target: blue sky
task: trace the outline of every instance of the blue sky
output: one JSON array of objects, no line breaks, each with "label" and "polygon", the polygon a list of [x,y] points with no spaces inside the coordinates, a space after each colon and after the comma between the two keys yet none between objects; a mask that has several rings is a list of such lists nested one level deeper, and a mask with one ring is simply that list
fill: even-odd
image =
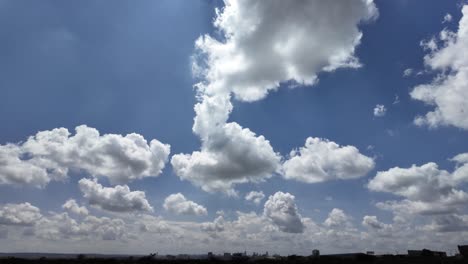
[{"label": "blue sky", "polygon": [[[306,254],[314,247],[326,252],[373,250],[381,252],[427,247],[446,250],[465,242],[468,219],[466,204],[467,158],[461,155],[456,163],[448,159],[468,151],[466,114],[456,115],[468,108],[468,86],[464,78],[468,63],[465,53],[468,36],[460,30],[464,24],[462,9],[468,11],[461,1],[350,1],[349,7],[310,1],[306,9],[295,2],[283,10],[274,10],[280,5],[239,1],[220,1],[123,1],[37,2],[0,0],[0,92],[2,100],[0,107],[0,215],[0,244],[6,251],[103,252],[145,253],[155,250],[141,241],[152,238],[160,251],[170,253],[241,250],[244,241],[250,250]],[[89,150],[78,142],[63,144],[52,150],[50,141],[29,147],[28,137],[60,127],[68,129],[72,138],[79,124],[97,129],[102,137],[91,140]],[[214,110],[195,112],[194,105],[209,106],[208,98],[229,98]],[[301,148],[308,137],[317,138],[318,142],[300,152],[297,164],[289,151]],[[74,232],[55,231],[53,222],[66,218]],[[129,133],[139,134],[147,140],[144,147],[122,138]],[[442,109],[437,120],[414,121],[435,109]],[[257,204],[244,198],[251,191],[263,192],[264,198]],[[414,92],[423,84],[433,87],[424,91],[435,99],[430,102]],[[111,222],[117,226],[109,231],[89,224],[93,216],[100,224]],[[339,153],[318,148],[334,142],[338,145]],[[406,207],[406,215],[397,206],[382,208],[387,200]],[[376,105],[384,105],[386,111],[381,117],[373,113]],[[438,169],[427,170],[420,167],[429,162],[437,163]],[[205,72],[198,76],[192,71],[194,61]],[[178,237],[182,234],[180,242],[164,242],[164,236]],[[413,240],[398,234],[414,228]],[[93,158],[110,161],[101,167],[93,163]],[[303,16],[293,16],[287,10],[305,10]],[[261,30],[271,30],[270,26],[284,33],[262,34]],[[337,62],[329,58],[344,51],[344,58]],[[429,191],[441,193],[439,198],[426,198]],[[239,21],[253,22],[253,33]],[[297,73],[283,72],[283,64],[294,69]],[[92,129],[84,129],[84,138],[91,138]],[[73,160],[74,151],[83,151],[82,157]],[[67,168],[67,173],[57,176],[53,171]],[[217,119],[216,113],[226,113],[227,120]],[[269,12],[283,16],[284,20],[269,17]],[[226,19],[216,26],[213,22],[224,15]],[[194,116],[201,120],[198,130],[194,124]],[[314,76],[318,77],[313,85],[306,79]],[[75,206],[62,206],[72,198]],[[205,165],[206,160],[216,161],[218,165]],[[150,148],[152,138],[161,143]],[[360,62],[360,67],[352,66],[353,59]],[[434,48],[426,44],[434,37]],[[218,48],[230,49],[230,53],[220,52]],[[261,225],[272,227],[257,232]],[[237,63],[238,54],[247,57]],[[84,206],[89,213],[77,213]],[[339,13],[352,7],[355,12]],[[444,40],[440,32],[450,32]],[[136,147],[135,157],[128,149]],[[256,134],[247,136],[246,128]],[[130,163],[133,157],[142,163]],[[420,170],[409,169],[415,163]],[[439,207],[451,209],[441,213]],[[111,138],[105,134],[123,135]],[[25,216],[19,212],[35,212]],[[247,231],[238,226],[250,226]]]}]

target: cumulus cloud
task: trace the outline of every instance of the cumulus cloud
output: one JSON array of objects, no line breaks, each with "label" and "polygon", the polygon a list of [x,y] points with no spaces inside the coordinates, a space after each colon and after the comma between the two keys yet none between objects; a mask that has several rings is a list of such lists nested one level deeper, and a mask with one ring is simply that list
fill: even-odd
[{"label": "cumulus cloud", "polygon": [[385,116],[385,115],[387,111],[386,107],[384,106],[386,105],[378,104],[377,104],[373,110],[373,115],[376,117],[381,117]]},{"label": "cumulus cloud", "polygon": [[341,146],[332,141],[325,139],[308,137],[304,146],[297,150],[291,151],[289,159],[284,162],[283,167],[283,177],[287,179],[292,179],[308,183],[314,183],[338,179],[352,179],[361,177],[365,175],[374,168],[375,164],[373,159],[361,154],[357,148],[353,146]]},{"label": "cumulus cloud", "polygon": [[209,192],[221,191],[231,194],[235,194],[233,187],[236,184],[250,182],[259,182],[272,176],[279,169],[280,155],[274,152],[269,142],[262,136],[258,136],[248,129],[243,128],[236,123],[226,123],[228,116],[233,107],[229,101],[229,96],[223,97],[207,97],[195,106],[196,115],[193,131],[202,138],[202,149],[191,154],[179,154],[172,157],[171,162],[176,174],[182,179],[187,180]]},{"label": "cumulus cloud", "polygon": [[425,226],[424,228],[430,231],[443,232],[463,232],[468,231],[468,215],[461,215],[455,214],[453,215],[448,215],[438,216],[434,218],[431,224]]},{"label": "cumulus cloud", "polygon": [[122,219],[116,218],[101,217],[91,216],[87,216],[80,221],[78,221],[72,218],[66,213],[53,213],[52,215],[42,218],[35,227],[34,231],[34,235],[38,238],[49,240],[53,240],[74,239],[72,240],[83,239],[98,238],[104,240],[110,240],[125,239],[128,235],[126,224]]},{"label": "cumulus cloud", "polygon": [[370,180],[367,186],[371,191],[387,192],[404,198],[404,200],[379,202],[377,206],[382,209],[393,211],[398,214],[444,214],[455,213],[462,209],[468,200],[468,194],[459,188],[462,184],[468,180],[466,173],[468,160],[465,161],[466,153],[455,156],[452,160],[457,161],[458,165],[452,173],[445,170],[439,169],[436,163],[430,162],[420,166],[413,165],[409,168],[403,168],[395,167],[385,171],[379,171],[374,178]]},{"label": "cumulus cloud", "polygon": [[72,135],[66,128],[58,128],[46,131],[41,131],[27,139],[24,143],[0,145],[0,184],[30,185],[37,187],[44,187],[50,180],[62,180],[66,178],[69,171],[74,170],[85,171],[95,177],[108,177],[111,183],[123,183],[146,177],[154,177],[160,174],[168,158],[170,147],[156,140],[152,140],[149,144],[142,136],[134,133],[124,136],[113,134],[100,135],[96,129],[84,125],[76,127],[76,134]]},{"label": "cumulus cloud", "polygon": [[127,185],[118,185],[114,187],[104,187],[98,183],[96,179],[91,180],[84,178],[79,181],[79,187],[85,198],[88,199],[90,205],[106,210],[114,212],[121,212],[144,211],[152,212],[153,210],[146,198],[144,191],[131,191]]},{"label": "cumulus cloud", "polygon": [[13,204],[6,204],[0,207],[0,224],[5,225],[33,226],[42,216],[40,212],[40,209],[26,202],[27,203]]},{"label": "cumulus cloud", "polygon": [[280,167],[280,155],[274,152],[268,140],[234,122],[226,123],[232,110],[231,96],[243,101],[255,101],[264,98],[269,91],[277,89],[282,82],[293,81],[300,84],[311,85],[317,81],[317,74],[321,71],[332,71],[341,67],[360,67],[358,60],[353,54],[362,36],[357,26],[362,22],[371,20],[379,14],[372,0],[355,0],[343,2],[307,2],[262,1],[226,0],[223,10],[217,10],[214,25],[223,35],[220,41],[208,35],[201,36],[195,43],[196,51],[194,55],[193,72],[200,81],[196,86],[199,102],[195,107],[196,115],[193,130],[202,140],[201,150],[188,154],[174,155],[171,162],[176,174],[181,178],[189,181],[207,191],[222,191],[235,195],[234,185],[241,183],[262,181],[272,176]]},{"label": "cumulus cloud", "polygon": [[311,218],[300,217],[303,227],[303,232],[285,232],[282,223],[289,222],[284,215],[297,214],[297,209],[291,209],[290,202],[285,202],[285,206],[274,206],[275,210],[282,208],[279,219],[284,219],[276,223],[264,213],[260,214],[253,212],[237,212],[227,220],[223,215],[219,215],[209,222],[172,221],[144,213],[122,215],[117,219],[114,214],[110,217],[87,216],[74,218],[67,213],[47,212],[31,226],[0,225],[0,236],[8,236],[7,240],[0,240],[3,249],[11,251],[18,248],[9,241],[22,239],[21,247],[31,247],[40,243],[46,248],[53,248],[68,252],[74,249],[79,249],[84,253],[96,248],[105,248],[116,243],[136,252],[148,252],[158,245],[158,252],[171,252],[175,247],[189,253],[194,253],[211,250],[219,253],[229,247],[233,251],[240,251],[247,247],[258,252],[266,248],[281,254],[310,254],[310,247],[329,248],[332,254],[347,251],[358,251],[369,247],[381,253],[397,250],[401,250],[417,246],[431,248],[444,241],[444,247],[451,248],[466,237],[466,232],[451,232],[450,230],[464,231],[465,215],[459,214],[452,218],[435,218],[427,225],[411,222],[394,222],[390,224],[384,224],[372,216],[363,217],[363,225],[368,228],[362,230],[355,228],[350,218],[338,209],[330,211],[327,224],[315,223]]},{"label": "cumulus cloud", "polygon": [[196,42],[197,53],[194,58],[200,58],[196,63],[198,72],[205,81],[197,85],[205,94],[215,94],[231,92],[240,100],[255,101],[265,97],[269,90],[276,90],[282,81],[293,80],[301,84],[311,85],[316,81],[318,71],[331,71],[343,67],[360,67],[358,60],[354,55],[355,49],[360,42],[362,35],[357,26],[362,22],[371,20],[379,14],[373,1],[357,0],[342,2],[327,1],[323,2],[309,1],[266,1],[226,0],[223,10],[218,10],[214,24],[224,35],[224,40],[217,40],[208,35],[201,36]]},{"label": "cumulus cloud", "polygon": [[451,161],[456,163],[456,170],[452,173],[454,181],[458,183],[461,182],[467,182],[468,180],[468,153],[461,153],[450,159]]},{"label": "cumulus cloud", "polygon": [[84,206],[79,206],[75,200],[73,199],[68,199],[62,206],[62,208],[72,213],[79,215],[88,215],[89,213],[88,209]]},{"label": "cumulus cloud", "polygon": [[139,219],[137,224],[139,227],[139,231],[143,232],[154,233],[162,234],[171,233],[173,232],[173,226],[169,223],[166,221],[161,218],[163,217],[157,217],[150,215],[141,215],[143,216],[139,216]]},{"label": "cumulus cloud", "polygon": [[378,220],[376,216],[371,216],[367,215],[363,217],[362,225],[364,226],[372,229],[381,230],[390,228],[390,225],[388,224],[383,223]]},{"label": "cumulus cloud", "polygon": [[264,193],[261,191],[252,191],[248,193],[247,193],[244,200],[251,201],[257,205],[259,205],[261,202],[265,197]]},{"label": "cumulus cloud", "polygon": [[424,58],[425,65],[435,71],[441,71],[431,83],[416,86],[410,93],[412,98],[423,102],[435,108],[434,110],[415,118],[414,123],[418,125],[426,125],[434,128],[442,125],[447,126],[453,126],[467,130],[468,126],[468,87],[466,84],[468,81],[468,56],[466,51],[468,44],[468,5],[464,5],[462,9],[463,16],[459,23],[459,27],[457,32],[453,32],[446,29],[441,31],[437,39],[435,37],[423,43],[423,45],[429,52]]},{"label": "cumulus cloud", "polygon": [[192,201],[186,199],[184,195],[180,193],[176,193],[178,194],[172,194],[167,197],[166,198],[164,202],[163,206],[166,210],[176,214],[193,215],[207,215],[207,209],[201,205],[198,204]]},{"label": "cumulus cloud", "polygon": [[409,168],[400,168],[398,167],[392,168],[387,171],[379,171],[375,177],[369,182],[368,186],[371,190],[389,192],[412,199],[429,200],[438,198],[437,195],[441,195],[448,194],[452,189],[452,184],[450,174],[444,170],[439,170],[437,164],[433,163],[428,163],[419,167],[419,166],[414,165]]},{"label": "cumulus cloud", "polygon": [[341,227],[345,227],[350,224],[349,223],[349,216],[345,214],[343,210],[342,209],[334,208],[329,214],[327,218],[324,222],[324,225],[328,227],[332,227],[334,228]]},{"label": "cumulus cloud", "polygon": [[37,187],[44,187],[50,181],[63,179],[65,173],[56,169],[49,169],[41,164],[32,160],[25,160],[26,157],[23,150],[20,146],[13,144],[9,144],[5,145],[0,145],[0,184],[8,184],[21,186],[25,185]]},{"label": "cumulus cloud", "polygon": [[281,231],[291,233],[302,233],[304,230],[304,224],[301,216],[295,203],[295,197],[289,193],[277,192],[275,194],[269,197],[264,206],[264,216],[271,220]]},{"label": "cumulus cloud", "polygon": [[201,230],[207,232],[221,232],[225,230],[225,223],[224,216],[220,215],[221,216],[216,217],[214,221],[212,222],[206,222],[201,224]]}]

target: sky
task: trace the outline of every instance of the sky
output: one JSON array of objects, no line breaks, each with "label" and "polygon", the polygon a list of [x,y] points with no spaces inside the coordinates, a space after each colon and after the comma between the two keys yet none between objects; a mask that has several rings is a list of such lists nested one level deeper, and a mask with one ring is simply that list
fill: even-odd
[{"label": "sky", "polygon": [[165,254],[245,251],[309,255],[315,247],[323,253],[363,252],[394,253],[425,248],[455,253],[456,245],[468,243],[468,17],[468,2],[415,0],[285,1],[217,0],[103,1],[34,1],[0,0],[0,248],[5,252],[31,252]]}]

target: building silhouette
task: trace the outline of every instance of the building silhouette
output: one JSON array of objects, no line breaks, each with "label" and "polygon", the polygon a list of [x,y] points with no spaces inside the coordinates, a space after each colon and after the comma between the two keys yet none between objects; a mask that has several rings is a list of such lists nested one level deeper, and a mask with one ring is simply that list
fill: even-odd
[{"label": "building silhouette", "polygon": [[468,245],[458,245],[458,249],[460,254],[461,255],[465,258],[468,258]]},{"label": "building silhouette", "polygon": [[421,257],[421,256],[430,257],[447,257],[447,256],[446,252],[438,251],[434,251],[426,249],[422,249],[424,250],[408,250],[408,256]]}]

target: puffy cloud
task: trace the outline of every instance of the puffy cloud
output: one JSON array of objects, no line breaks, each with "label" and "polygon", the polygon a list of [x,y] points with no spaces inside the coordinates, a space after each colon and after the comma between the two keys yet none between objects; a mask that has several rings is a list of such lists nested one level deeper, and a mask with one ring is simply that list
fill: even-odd
[{"label": "puffy cloud", "polygon": [[362,225],[369,228],[379,230],[387,229],[390,228],[391,225],[386,224],[379,221],[376,216],[369,216],[367,215],[363,217]]},{"label": "puffy cloud", "polygon": [[62,206],[62,208],[68,211],[78,215],[88,215],[89,213],[88,209],[84,206],[79,206],[75,200],[73,199],[68,199]]},{"label": "puffy cloud", "polygon": [[195,69],[205,81],[197,85],[205,94],[215,94],[231,92],[240,100],[253,101],[265,97],[269,90],[276,90],[280,83],[290,79],[302,84],[310,85],[317,81],[317,73],[321,71],[331,71],[343,67],[360,67],[358,60],[354,55],[355,48],[360,42],[362,34],[357,27],[359,23],[373,19],[379,14],[373,1],[363,0],[355,0],[343,2],[325,1],[326,2],[304,1],[285,2],[280,0],[266,1],[226,0],[223,10],[218,10],[214,24],[224,35],[223,41],[219,41],[207,35],[200,37],[196,42],[197,52]]},{"label": "puffy cloud", "polygon": [[166,221],[164,221],[161,217],[157,217],[149,215],[141,215],[143,216],[139,216],[139,220],[137,224],[139,225],[139,229],[141,232],[158,233],[160,234],[171,233],[173,230],[172,226]]},{"label": "puffy cloud", "polygon": [[440,32],[438,39],[433,38],[429,41],[423,43],[423,46],[427,48],[430,52],[424,57],[425,65],[434,70],[442,71],[431,83],[419,85],[412,90],[410,94],[413,99],[419,100],[429,105],[434,107],[434,110],[427,113],[423,116],[419,116],[413,121],[418,125],[426,125],[430,127],[437,127],[441,125],[449,125],[468,130],[468,87],[466,84],[468,81],[468,56],[466,51],[468,44],[468,5],[464,5],[462,9],[463,16],[459,23],[459,27],[458,32],[453,32],[446,29]]},{"label": "puffy cloud", "polygon": [[176,193],[178,194],[172,194],[167,197],[164,202],[163,206],[166,210],[176,214],[193,215],[207,215],[207,209],[201,205],[198,204],[192,201],[186,199],[184,195],[180,193]]},{"label": "puffy cloud", "polygon": [[193,128],[195,133],[201,136],[202,142],[202,149],[191,154],[179,154],[172,157],[171,162],[176,174],[182,179],[187,180],[209,192],[220,191],[231,194],[235,193],[233,186],[240,183],[253,182],[259,182],[268,178],[279,169],[280,155],[274,152],[268,140],[261,136],[257,136],[251,131],[242,127],[236,123],[225,123],[232,108],[228,97],[208,97],[194,107],[197,114]]},{"label": "puffy cloud", "polygon": [[414,165],[409,168],[400,168],[398,167],[392,168],[387,171],[379,171],[375,177],[369,182],[368,187],[374,191],[388,192],[416,200],[428,200],[437,199],[441,196],[449,194],[452,190],[452,184],[450,174],[444,170],[439,170],[437,164],[431,162],[420,166],[421,167]]},{"label": "puffy cloud", "polygon": [[88,198],[89,204],[102,209],[115,212],[147,211],[152,212],[153,210],[146,198],[144,191],[131,191],[127,185],[118,185],[114,187],[104,187],[98,183],[96,179],[92,180],[84,178],[79,181],[79,187],[85,198]]},{"label": "puffy cloud", "polygon": [[380,202],[376,204],[379,208],[392,211],[399,215],[414,214],[447,214],[454,213],[462,209],[468,200],[468,194],[464,191],[457,188],[468,179],[466,175],[468,160],[465,160],[466,153],[455,156],[452,160],[457,162],[459,166],[451,173],[445,170],[439,169],[437,164],[432,162],[419,166],[413,165],[409,168],[403,168],[395,167],[385,171],[379,171],[374,178],[370,180],[367,186],[371,191],[387,192],[406,198],[399,201],[390,201]]},{"label": "puffy cloud", "polygon": [[[231,218],[226,218],[222,215],[217,216],[213,221],[200,223],[187,221],[172,221],[144,213],[120,215],[123,218],[89,216],[73,218],[67,213],[49,212],[37,221],[34,226],[0,226],[0,236],[9,236],[4,240],[0,240],[3,249],[13,252],[18,249],[18,244],[10,242],[21,240],[21,247],[31,247],[40,244],[43,248],[69,252],[73,249],[88,252],[99,247],[105,252],[111,252],[115,246],[124,246],[135,254],[149,252],[157,243],[159,252],[172,252],[175,247],[190,254],[205,251],[223,252],[228,248],[234,251],[240,251],[247,247],[256,252],[266,249],[282,254],[309,254],[312,247],[330,249],[326,252],[337,253],[347,251],[360,251],[370,248],[382,253],[416,247],[432,248],[444,241],[444,248],[453,248],[466,237],[463,223],[464,215],[457,215],[459,219],[445,220],[437,218],[427,226],[420,222],[400,221],[385,225],[372,216],[363,218],[363,225],[368,228],[364,230],[355,229],[348,216],[343,217],[338,209],[331,212],[329,217],[334,224],[329,225],[316,223],[309,218],[301,218],[304,230],[299,233],[287,232],[264,213],[260,214],[253,212],[238,212]],[[456,222],[460,232],[446,233],[453,229]],[[444,222],[453,224],[443,227]]]},{"label": "puffy cloud", "polygon": [[265,197],[264,193],[262,191],[258,192],[256,191],[252,191],[248,193],[247,193],[244,200],[251,201],[257,205],[259,205],[261,202]]},{"label": "puffy cloud", "polygon": [[40,212],[40,209],[26,202],[27,203],[13,204],[6,204],[0,207],[0,224],[5,225],[11,225],[30,226],[34,225],[42,216]]},{"label": "puffy cloud", "polygon": [[64,180],[70,170],[82,170],[96,177],[103,176],[108,177],[111,183],[118,183],[127,182],[145,177],[154,177],[160,174],[168,158],[170,147],[156,140],[152,140],[149,144],[142,136],[134,133],[124,136],[113,134],[100,135],[96,129],[84,125],[76,127],[76,135],[71,135],[67,128],[58,128],[47,131],[40,131],[34,136],[29,137],[25,143],[0,145],[0,184],[31,185],[37,187],[43,187],[51,180]]},{"label": "puffy cloud", "polygon": [[398,215],[419,214],[424,215],[447,214],[457,212],[463,208],[464,204],[468,201],[468,197],[467,193],[461,190],[454,190],[445,196],[441,196],[437,199],[431,201],[417,200],[405,199],[397,201],[389,201],[379,202],[375,204],[380,209],[392,211]]},{"label": "puffy cloud", "polygon": [[362,155],[356,147],[352,146],[341,146],[333,142],[326,139],[308,137],[306,141],[305,146],[291,152],[289,159],[284,162],[283,167],[283,176],[287,179],[292,179],[308,183],[314,183],[337,179],[352,179],[361,177],[365,175],[374,168],[375,163],[372,158]]},{"label": "puffy cloud", "polygon": [[461,215],[455,214],[453,215],[447,215],[439,216],[435,217],[431,224],[428,225],[423,228],[427,229],[431,231],[444,232],[461,232],[468,231],[468,215]]},{"label": "puffy cloud", "polygon": [[72,218],[66,213],[53,213],[53,214],[40,220],[37,224],[34,231],[35,236],[42,239],[53,240],[71,239],[75,240],[80,239],[99,238],[103,240],[111,240],[124,239],[128,236],[125,222],[121,219],[117,218],[100,217],[92,216],[87,216],[80,222]]},{"label": "puffy cloud", "polygon": [[349,225],[349,216],[346,215],[343,210],[336,208],[334,208],[329,214],[326,220],[324,221],[324,225],[328,227],[334,227],[332,228],[340,227],[344,227],[348,225]]},{"label": "puffy cloud", "polygon": [[212,222],[206,222],[201,224],[201,230],[208,232],[221,232],[225,230],[225,221],[223,216],[221,215],[220,215]]},{"label": "puffy cloud", "polygon": [[385,116],[385,115],[387,111],[386,107],[384,106],[386,105],[378,104],[377,104],[373,110],[373,115],[376,117],[381,117]]},{"label": "puffy cloud", "polygon": [[298,209],[295,203],[295,197],[289,193],[277,192],[275,194],[269,197],[264,206],[264,216],[271,220],[281,231],[291,233],[302,233],[304,230],[304,224],[301,216],[298,212]]},{"label": "puffy cloud", "polygon": [[456,162],[457,166],[456,170],[453,173],[453,175],[454,181],[459,182],[467,182],[468,180],[468,153],[463,153],[457,155],[450,160]]},{"label": "puffy cloud", "polygon": [[55,170],[47,171],[47,168],[30,160],[25,160],[24,152],[20,146],[12,144],[8,144],[6,145],[0,145],[0,184],[23,185],[27,185],[37,187],[44,187],[52,179],[58,180],[64,178],[63,173]]},{"label": "puffy cloud", "polygon": [[268,140],[234,122],[226,123],[232,110],[231,95],[243,101],[253,101],[263,99],[270,90],[278,89],[280,83],[291,80],[297,83],[311,85],[316,82],[318,71],[332,71],[341,67],[360,67],[358,60],[354,55],[355,47],[359,44],[362,34],[358,28],[358,24],[376,17],[378,12],[372,0],[355,0],[343,2],[302,2],[266,1],[226,0],[223,10],[218,10],[214,25],[223,34],[221,41],[206,35],[200,37],[196,42],[196,54],[194,55],[193,72],[201,81],[196,85],[199,102],[195,107],[196,115],[193,130],[202,140],[201,150],[188,154],[174,155],[171,162],[175,172],[180,178],[187,180],[209,192],[218,191],[235,194],[234,185],[241,183],[262,181],[272,176],[280,167],[281,156],[274,152]]},{"label": "puffy cloud", "polygon": [[[405,237],[412,233],[414,235],[414,231],[411,233],[411,229],[416,227],[412,225],[411,221],[395,221],[391,224],[387,224],[380,221],[378,219],[376,216],[365,215],[361,223],[368,231],[367,235],[381,240],[378,242],[373,242],[376,244],[373,248],[378,247],[379,242],[395,244],[399,242],[398,239],[399,238]],[[417,237],[421,237],[423,235],[418,233]],[[390,241],[385,241],[386,239],[390,239]],[[410,238],[404,238],[409,239]]]}]

